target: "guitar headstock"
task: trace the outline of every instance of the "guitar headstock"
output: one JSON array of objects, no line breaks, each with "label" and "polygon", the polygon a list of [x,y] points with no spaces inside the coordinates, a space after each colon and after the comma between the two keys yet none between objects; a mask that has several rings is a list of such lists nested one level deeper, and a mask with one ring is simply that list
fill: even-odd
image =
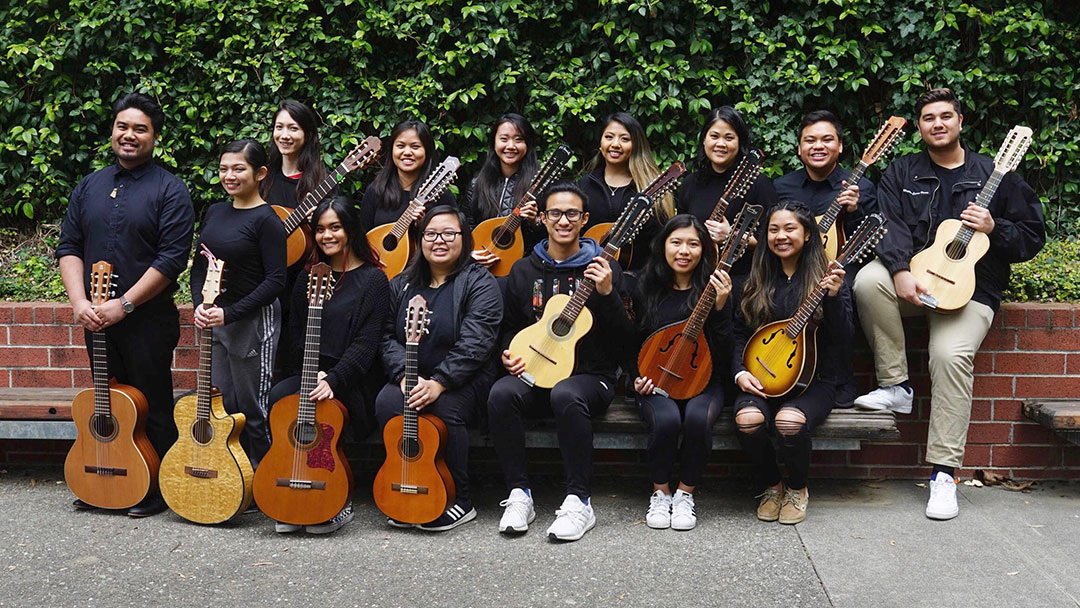
[{"label": "guitar headstock", "polygon": [[100,261],[93,264],[90,271],[90,292],[88,295],[93,306],[100,306],[110,299],[114,294],[114,276],[112,272],[113,268],[111,263],[104,261]]},{"label": "guitar headstock", "polygon": [[624,208],[610,233],[606,247],[621,248],[632,240],[650,219],[653,206],[652,200],[646,195],[640,193],[633,196]]},{"label": "guitar headstock", "polygon": [[222,279],[225,262],[219,259],[209,250],[205,244],[202,244],[202,250],[200,253],[208,259],[206,275],[201,291],[204,307],[210,307],[222,291]]},{"label": "guitar headstock", "polygon": [[542,165],[529,188],[529,192],[537,199],[551,184],[555,182],[566,169],[572,157],[572,153],[569,147],[564,144],[560,144],[549,156]]},{"label": "guitar headstock", "polygon": [[658,198],[679,185],[679,181],[687,171],[684,162],[677,161],[650,182],[650,184],[641,192],[655,201]]},{"label": "guitar headstock", "polygon": [[381,149],[382,143],[378,137],[372,136],[368,136],[348,154],[340,167],[346,172],[364,168],[376,159]]},{"label": "guitar headstock", "polygon": [[318,307],[322,307],[326,301],[332,296],[335,282],[331,268],[328,264],[320,262],[312,266],[309,275],[307,290],[308,302],[309,308]]},{"label": "guitar headstock", "polygon": [[723,195],[723,199],[729,203],[746,195],[761,171],[761,165],[764,158],[763,151],[756,149],[751,149],[741,159]]},{"label": "guitar headstock", "polygon": [[418,191],[414,200],[420,201],[425,205],[436,199],[449,185],[456,177],[456,172],[460,167],[461,163],[457,157],[449,156],[434,170]]},{"label": "guitar headstock", "polygon": [[901,140],[907,122],[903,117],[891,116],[880,128],[874,138],[861,157],[863,163],[869,166],[875,163],[892,150],[895,145]]},{"label": "guitar headstock", "polygon": [[411,345],[418,344],[423,335],[429,333],[430,318],[429,311],[426,300],[422,295],[417,294],[409,301],[406,313],[405,326],[405,338],[406,344]]},{"label": "guitar headstock", "polygon": [[873,213],[863,219],[852,236],[848,237],[843,249],[837,256],[837,262],[841,267],[856,263],[871,253],[876,245],[887,232],[885,217],[878,213]]},{"label": "guitar headstock", "polygon": [[729,267],[745,253],[750,238],[756,230],[764,208],[760,205],[746,205],[736,216],[733,229],[729,235],[719,259],[721,263],[725,264]]},{"label": "guitar headstock", "polygon": [[1016,125],[1012,128],[1002,145],[994,160],[995,169],[1004,173],[1015,170],[1022,160],[1027,149],[1031,145],[1033,130],[1025,126]]}]

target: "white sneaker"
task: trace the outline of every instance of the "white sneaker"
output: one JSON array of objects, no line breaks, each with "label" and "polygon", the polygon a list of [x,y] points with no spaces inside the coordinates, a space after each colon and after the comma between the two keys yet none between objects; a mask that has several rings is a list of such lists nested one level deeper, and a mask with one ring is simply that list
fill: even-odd
[{"label": "white sneaker", "polygon": [[349,501],[342,510],[329,521],[315,525],[309,525],[305,527],[306,532],[312,534],[328,534],[334,532],[353,520],[353,510],[351,501]]},{"label": "white sneaker", "polygon": [[696,525],[696,513],[693,495],[681,490],[677,490],[672,499],[671,508],[671,528],[675,530],[684,531],[693,529]]},{"label": "white sneaker", "polygon": [[959,511],[956,496],[957,489],[955,479],[949,474],[942,472],[937,472],[930,481],[930,497],[926,507],[925,514],[927,518],[939,520],[948,520],[957,516]]},{"label": "white sneaker", "polygon": [[275,523],[275,532],[279,534],[286,534],[296,532],[304,528],[304,525],[291,524],[283,522],[277,521]]},{"label": "white sneaker", "polygon": [[564,541],[575,541],[582,538],[584,534],[595,526],[596,521],[593,509],[590,504],[583,503],[578,496],[571,494],[566,496],[560,508],[556,510],[556,519],[548,529],[548,538]]},{"label": "white sneaker", "polygon": [[655,529],[666,529],[670,527],[671,521],[672,497],[666,494],[658,488],[650,497],[650,501],[646,516],[646,523],[648,527]]},{"label": "white sneaker", "polygon": [[853,405],[857,408],[867,410],[890,410],[897,413],[908,414],[912,412],[913,392],[898,385],[888,387],[879,387],[867,394],[856,398]]},{"label": "white sneaker", "polygon": [[527,531],[529,524],[535,520],[535,513],[533,500],[530,495],[520,488],[514,488],[507,499],[500,502],[500,506],[505,507],[504,512],[499,523],[499,532],[504,534],[523,533]]}]

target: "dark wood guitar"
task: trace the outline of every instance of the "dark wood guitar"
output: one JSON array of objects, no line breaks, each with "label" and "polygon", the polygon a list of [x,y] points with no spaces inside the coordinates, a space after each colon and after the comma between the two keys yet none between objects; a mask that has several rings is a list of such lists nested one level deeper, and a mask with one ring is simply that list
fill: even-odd
[{"label": "dark wood guitar", "polygon": [[301,525],[313,525],[330,520],[344,508],[352,494],[353,476],[342,447],[342,433],[348,420],[348,411],[340,401],[331,399],[313,403],[308,396],[317,385],[323,304],[331,297],[333,281],[330,266],[321,262],[311,268],[308,285],[308,312],[300,393],[283,398],[273,405],[269,419],[272,440],[270,448],[256,470],[254,480],[254,497],[260,509],[269,517],[280,522]]},{"label": "dark wood guitar", "polygon": [[[120,383],[109,377],[106,339],[103,332],[92,332],[92,372],[94,386],[77,394],[72,403],[72,418],[77,430],[77,437],[66,457],[64,471],[66,484],[80,500],[97,507],[111,509],[125,509],[140,503],[157,485],[159,458],[145,432],[148,404],[144,395],[134,387]],[[110,299],[113,275],[111,263],[100,261],[92,265],[90,275],[90,300],[93,306],[100,306]]]},{"label": "dark wood guitar", "polygon": [[376,476],[373,487],[374,500],[379,509],[390,518],[407,523],[419,524],[434,521],[455,501],[456,489],[444,458],[448,430],[442,420],[431,414],[420,414],[408,405],[408,396],[418,382],[418,350],[420,340],[430,322],[426,300],[417,294],[409,302],[406,314],[406,361],[404,381],[403,414],[392,418],[382,430],[387,457]]},{"label": "dark wood guitar", "polygon": [[314,244],[308,217],[318,204],[351,172],[365,167],[376,159],[381,148],[381,140],[370,135],[350,152],[342,163],[315,187],[294,209],[284,206],[272,205],[273,210],[283,222],[287,236],[287,265],[292,266],[300,261],[308,258],[313,250]]},{"label": "dark wood guitar", "polygon": [[546,189],[565,171],[572,156],[570,149],[565,145],[560,145],[542,165],[528,190],[514,208],[509,216],[492,218],[479,223],[473,231],[474,251],[485,251],[494,255],[499,259],[488,268],[494,276],[506,276],[515,262],[524,256],[524,241],[521,228],[522,219],[520,213],[521,208],[529,202],[537,201]]},{"label": "dark wood guitar", "polygon": [[[638,375],[652,379],[656,393],[675,399],[688,399],[698,395],[706,388],[712,376],[712,361],[708,343],[702,332],[705,323],[714,306],[718,294],[710,283],[705,288],[688,320],[662,327],[651,334],[642,345],[638,357]],[[718,268],[729,272],[733,264],[745,251],[750,237],[756,230],[763,208],[758,205],[747,205],[737,216],[734,228],[724,246],[719,259]]]},{"label": "dark wood guitar", "polygon": [[[762,392],[771,397],[778,397],[793,392],[797,395],[806,389],[813,377],[817,363],[816,342],[817,321],[813,318],[827,291],[818,285],[804,300],[791,318],[776,321],[759,328],[746,344],[743,354],[744,367],[762,383]],[[875,213],[866,217],[830,267],[842,267],[856,262],[869,253],[886,232],[884,216]]]}]

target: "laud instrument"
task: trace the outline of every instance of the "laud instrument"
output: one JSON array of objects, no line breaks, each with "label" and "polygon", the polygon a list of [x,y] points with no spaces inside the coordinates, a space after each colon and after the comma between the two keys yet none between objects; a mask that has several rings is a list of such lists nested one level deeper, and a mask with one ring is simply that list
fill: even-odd
[{"label": "laud instrument", "polygon": [[758,149],[750,149],[739,161],[724,191],[714,207],[712,212],[707,219],[715,221],[721,221],[732,203],[737,203],[745,197],[753,185],[761,171],[764,158],[763,152]]}]

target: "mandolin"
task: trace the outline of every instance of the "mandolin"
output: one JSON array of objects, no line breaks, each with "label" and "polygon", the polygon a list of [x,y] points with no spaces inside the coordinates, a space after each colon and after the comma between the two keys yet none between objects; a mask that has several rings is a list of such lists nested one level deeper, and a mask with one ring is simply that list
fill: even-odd
[{"label": "mandolin", "polygon": [[[93,388],[80,391],[73,400],[71,412],[77,431],[77,437],[65,460],[64,472],[66,484],[80,500],[96,507],[111,509],[125,509],[140,503],[157,485],[159,458],[145,432],[149,406],[144,395],[133,386],[122,384],[109,377],[105,332],[91,332],[93,354],[92,361]],[[113,276],[111,263],[100,261],[92,265],[90,273],[90,300],[93,306],[100,306],[110,299]]]},{"label": "mandolin", "polygon": [[[866,170],[889,152],[903,136],[907,120],[893,115],[881,127],[846,181],[849,187],[858,185]],[[843,247],[845,238],[842,218],[843,208],[838,199],[843,189],[832,202],[824,214],[816,218],[828,259],[832,261],[836,259],[839,250]]]},{"label": "mandolin", "polygon": [[436,200],[455,178],[460,162],[458,158],[450,156],[446,158],[432,173],[419,189],[416,195],[396,222],[384,224],[368,231],[367,238],[371,246],[375,251],[388,278],[393,278],[405,268],[411,254],[412,244],[407,236],[410,226],[427,206]]},{"label": "mandolin", "polygon": [[481,222],[473,230],[474,251],[482,250],[495,255],[499,259],[488,268],[493,276],[506,276],[515,262],[524,256],[524,241],[521,228],[522,219],[520,213],[521,208],[529,202],[537,201],[548,187],[565,171],[571,158],[571,150],[565,145],[560,145],[542,165],[528,190],[514,208],[509,216],[492,218]]},{"label": "mandolin", "polygon": [[[221,523],[245,511],[252,501],[253,468],[240,443],[240,435],[247,421],[243,413],[229,414],[225,411],[222,396],[211,385],[213,328],[196,330],[199,347],[199,363],[196,392],[179,398],[174,407],[174,418],[178,431],[178,439],[162,459],[159,480],[162,497],[172,510],[187,520],[203,524]],[[210,307],[220,293],[224,261],[217,259],[204,244],[202,254],[208,258],[206,277],[201,291],[204,307]]]},{"label": "mandolin", "polygon": [[[916,280],[930,292],[919,296],[925,306],[940,312],[954,312],[962,308],[970,301],[975,289],[975,266],[989,248],[989,235],[963,225],[960,219],[945,219],[938,227],[933,242],[911,259],[910,269]],[[975,204],[984,208],[988,207],[1003,177],[1018,166],[1031,142],[1033,132],[1029,127],[1014,126],[1003,143],[994,161],[994,170],[976,197]]]},{"label": "mandolin", "polygon": [[[807,296],[792,317],[767,324],[756,331],[746,344],[743,354],[743,364],[762,384],[762,392],[770,397],[778,397],[794,391],[796,395],[802,393],[810,383],[816,368],[816,334],[818,323],[813,316],[826,294],[826,289],[818,285]],[[830,268],[840,268],[855,263],[868,254],[886,232],[884,216],[875,213],[864,218],[835,261],[830,263]]]},{"label": "mandolin", "polygon": [[283,398],[273,405],[269,418],[272,441],[270,449],[259,464],[254,476],[254,497],[260,509],[269,517],[280,522],[299,525],[312,525],[328,521],[343,509],[351,497],[353,486],[353,476],[342,447],[342,433],[348,420],[348,411],[336,398],[313,403],[308,396],[317,385],[318,379],[322,312],[324,304],[332,295],[333,279],[330,267],[323,262],[311,267],[308,285],[308,311],[300,392]]},{"label": "mandolin", "polygon": [[740,160],[724,191],[707,220],[721,221],[732,203],[740,201],[750,190],[761,171],[764,158],[763,151],[756,149],[750,149]]},{"label": "mandolin", "polygon": [[404,381],[403,414],[388,421],[383,430],[383,436],[387,457],[376,476],[373,487],[374,502],[385,515],[400,522],[418,524],[434,521],[454,502],[456,491],[451,475],[444,459],[447,431],[445,424],[433,414],[422,414],[408,406],[408,396],[417,384],[419,343],[430,322],[426,299],[417,294],[409,301],[406,314],[405,339],[406,360]]},{"label": "mandolin", "polygon": [[314,247],[308,216],[323,199],[352,171],[364,168],[376,159],[381,148],[381,140],[370,135],[351,151],[340,165],[318,184],[312,192],[308,193],[295,209],[272,204],[273,209],[283,222],[287,236],[286,247],[287,266],[292,266],[298,262],[309,257]]},{"label": "mandolin", "polygon": [[[689,399],[701,393],[707,387],[712,375],[712,362],[707,340],[703,336],[702,329],[715,304],[717,293],[711,283],[706,286],[691,315],[687,320],[662,327],[651,334],[645,341],[639,351],[638,360],[639,375],[653,380],[656,393],[675,399]],[[756,230],[763,208],[758,205],[747,205],[737,216],[734,229],[729,236],[719,257],[718,268],[730,272],[732,265],[745,251],[750,238]]]},{"label": "mandolin", "polygon": [[[577,344],[590,330],[593,324],[592,313],[584,306],[595,288],[595,282],[582,278],[572,296],[561,294],[554,295],[547,301],[540,320],[516,333],[509,346],[511,356],[520,356],[525,364],[525,372],[518,377],[528,385],[551,388],[560,381],[570,376],[575,366],[575,352]],[[609,261],[617,255],[619,248],[632,240],[649,219],[652,211],[652,200],[644,194],[636,194],[628,203],[608,235],[601,256]]]}]

